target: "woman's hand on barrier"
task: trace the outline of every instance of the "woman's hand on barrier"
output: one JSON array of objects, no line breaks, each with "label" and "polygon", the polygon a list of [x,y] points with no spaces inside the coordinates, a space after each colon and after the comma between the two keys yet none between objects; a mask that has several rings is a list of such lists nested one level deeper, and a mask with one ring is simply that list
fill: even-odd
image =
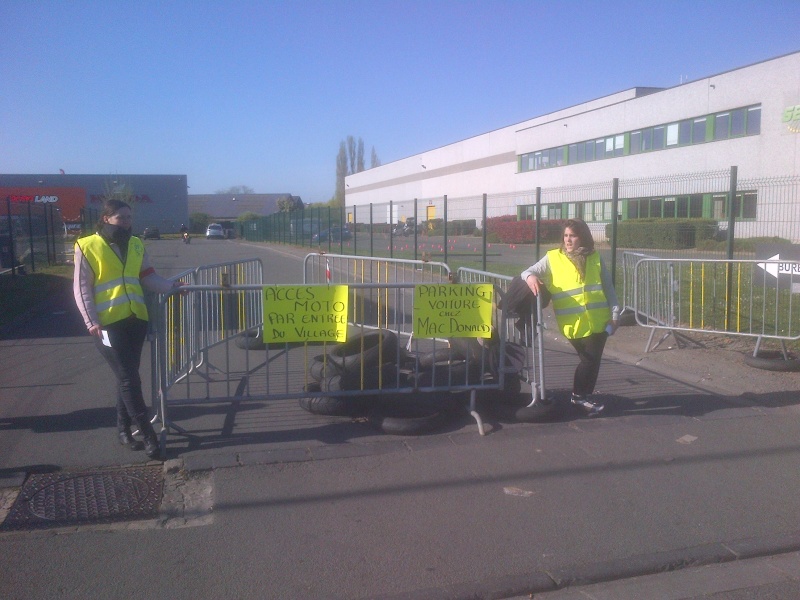
[{"label": "woman's hand on barrier", "polygon": [[[188,285],[185,281],[176,280],[175,282],[174,280],[172,287],[173,289],[177,289],[183,286]],[[185,296],[189,293],[186,291],[181,291],[180,294],[181,296]]]},{"label": "woman's hand on barrier", "polygon": [[534,295],[539,296],[539,290],[541,285],[541,281],[536,275],[530,274],[526,279],[526,283]]}]

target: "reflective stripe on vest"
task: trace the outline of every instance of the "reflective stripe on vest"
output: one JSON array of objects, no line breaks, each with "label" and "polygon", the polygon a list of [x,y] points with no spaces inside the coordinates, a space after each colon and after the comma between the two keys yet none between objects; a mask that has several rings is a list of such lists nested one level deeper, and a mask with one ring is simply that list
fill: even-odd
[{"label": "reflective stripe on vest", "polygon": [[603,331],[612,316],[602,286],[599,254],[595,252],[586,257],[586,272],[585,281],[581,284],[578,270],[566,255],[558,248],[547,253],[552,277],[551,287],[553,307],[559,327],[563,335],[569,339],[581,338]]},{"label": "reflective stripe on vest", "polygon": [[108,243],[98,233],[81,239],[76,242],[93,271],[95,276],[94,287],[94,301],[100,323],[104,326],[124,319],[134,315],[143,320],[149,320],[143,291],[139,278],[143,259],[144,247],[138,237],[130,237],[126,261],[124,264]]}]

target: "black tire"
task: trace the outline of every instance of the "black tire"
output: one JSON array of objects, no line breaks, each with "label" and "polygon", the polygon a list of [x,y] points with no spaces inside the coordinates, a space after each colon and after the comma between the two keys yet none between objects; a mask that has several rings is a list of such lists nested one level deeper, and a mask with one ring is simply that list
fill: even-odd
[{"label": "black tire", "polygon": [[311,378],[318,382],[321,382],[334,375],[343,375],[342,371],[335,361],[325,360],[324,354],[314,358],[309,365],[309,374]]},{"label": "black tire", "polygon": [[248,331],[247,334],[238,336],[235,338],[234,342],[237,347],[241,349],[252,350],[265,350],[267,346],[260,337],[251,336]]},{"label": "black tire", "polygon": [[419,362],[419,368],[425,370],[431,369],[434,363],[440,363],[450,361],[464,360],[466,357],[455,348],[441,347],[433,351],[420,355],[418,362]]},{"label": "black tire", "polygon": [[336,347],[329,354],[329,358],[335,361],[338,367],[345,372],[360,372],[362,361],[365,366],[379,365],[379,361],[388,362],[395,361],[398,357],[398,342],[396,334],[389,330],[373,330],[354,336]]},{"label": "black tire", "polygon": [[744,362],[749,366],[764,370],[779,372],[788,372],[800,370],[800,362],[791,355],[789,360],[785,359],[782,352],[778,351],[760,351],[758,355],[754,356],[750,354],[744,355]]},{"label": "black tire", "polygon": [[337,372],[335,368],[326,371],[332,374],[324,378],[320,383],[322,389],[329,391],[356,391],[362,389],[362,382],[364,390],[377,390],[380,384],[381,389],[395,389],[399,387],[411,387],[408,382],[406,376],[402,375],[398,378],[397,366],[393,363],[384,363],[384,365],[365,368],[362,381],[362,373],[358,372]]},{"label": "black tire", "polygon": [[469,359],[470,363],[475,362],[481,363],[482,355],[488,363],[488,353],[484,356],[484,347],[479,343],[477,338],[450,338],[449,342],[453,352],[463,359]]},{"label": "black tire", "polygon": [[422,371],[412,376],[416,387],[434,387],[452,385],[467,385],[480,383],[481,380],[478,363],[471,364],[468,372],[466,361],[460,360],[458,361],[446,361],[438,362],[432,365],[431,369]]},{"label": "black tire", "polygon": [[366,399],[362,397],[331,396],[312,395],[321,391],[321,386],[317,383],[312,383],[306,386],[306,390],[310,395],[299,399],[299,404],[301,408],[313,414],[325,416],[356,416],[365,412]]},{"label": "black tire", "polygon": [[441,406],[443,398],[429,398],[427,402],[425,396],[440,396],[435,394],[412,396],[408,394],[378,398],[368,417],[370,424],[385,433],[392,435],[420,435],[434,431],[442,427],[448,423],[454,411],[448,409],[447,405]]}]

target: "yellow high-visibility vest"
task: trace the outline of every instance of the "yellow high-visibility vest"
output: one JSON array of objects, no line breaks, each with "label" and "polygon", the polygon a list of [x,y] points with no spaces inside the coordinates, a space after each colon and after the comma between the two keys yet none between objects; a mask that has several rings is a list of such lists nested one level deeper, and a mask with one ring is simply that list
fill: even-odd
[{"label": "yellow high-visibility vest", "polygon": [[586,257],[586,271],[584,281],[580,282],[580,275],[577,269],[567,256],[559,248],[547,252],[552,278],[550,289],[552,293],[552,303],[558,325],[563,335],[569,339],[576,339],[586,337],[594,333],[602,332],[611,318],[611,312],[602,287],[600,257],[596,251]]},{"label": "yellow high-visibility vest", "polygon": [[143,320],[149,320],[143,292],[139,278],[143,261],[144,245],[138,237],[130,237],[125,264],[99,233],[79,239],[76,243],[87,260],[95,275],[94,288],[94,301],[101,325],[105,326],[134,315]]}]

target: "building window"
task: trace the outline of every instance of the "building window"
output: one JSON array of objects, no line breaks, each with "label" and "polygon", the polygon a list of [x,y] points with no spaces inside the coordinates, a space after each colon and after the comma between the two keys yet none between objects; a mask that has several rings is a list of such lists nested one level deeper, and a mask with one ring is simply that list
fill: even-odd
[{"label": "building window", "polygon": [[673,123],[666,126],[666,143],[667,147],[674,146],[678,144],[678,131],[679,127],[678,123]]},{"label": "building window", "polygon": [[739,109],[731,112],[730,127],[730,137],[737,137],[745,134],[745,123],[747,112],[745,109]]},{"label": "building window", "polygon": [[663,214],[664,218],[675,218],[676,210],[676,197],[664,197]]},{"label": "building window", "polygon": [[[734,199],[734,215],[736,219],[747,220],[753,220],[757,218],[757,192],[744,192],[736,195]],[[712,199],[712,213],[714,219],[725,220],[730,218],[726,209],[728,202],[728,195],[714,195]]]},{"label": "building window", "polygon": [[760,106],[748,109],[747,114],[746,135],[756,135],[760,133],[761,111]]},{"label": "building window", "polygon": [[[722,113],[715,116],[714,135],[714,140],[719,140],[728,139],[731,134],[730,128],[731,118],[731,114],[726,112],[727,113]],[[743,126],[744,119],[742,117],[741,122]]]},{"label": "building window", "polygon": [[585,161],[592,161],[595,159],[594,152],[595,146],[593,141],[589,141],[584,144],[585,150]]},{"label": "building window", "polygon": [[630,154],[637,154],[641,152],[642,148],[642,131],[637,131],[630,134]]},{"label": "building window", "polygon": [[706,128],[707,118],[705,117],[694,119],[692,126],[692,136],[691,143],[694,144],[702,143],[706,141]]},{"label": "building window", "polygon": [[659,150],[664,149],[665,145],[665,126],[659,126],[653,128],[653,144],[652,146],[653,150]]},{"label": "building window", "polygon": [[692,126],[691,121],[686,120],[679,123],[678,143],[681,145],[687,145],[691,144],[692,140]]},{"label": "building window", "polygon": [[598,160],[606,158],[606,144],[604,139],[600,139],[595,141],[595,160]]},{"label": "building window", "polygon": [[653,149],[653,129],[649,128],[644,130],[642,134],[642,151],[649,151]]},{"label": "building window", "polygon": [[[688,119],[678,122],[650,127],[627,133],[618,134],[524,154],[520,156],[519,170],[523,172],[579,163],[682,146],[722,140],[744,135],[756,135],[760,133],[761,106],[751,106],[714,114]],[[628,142],[626,149],[626,137]]]}]

